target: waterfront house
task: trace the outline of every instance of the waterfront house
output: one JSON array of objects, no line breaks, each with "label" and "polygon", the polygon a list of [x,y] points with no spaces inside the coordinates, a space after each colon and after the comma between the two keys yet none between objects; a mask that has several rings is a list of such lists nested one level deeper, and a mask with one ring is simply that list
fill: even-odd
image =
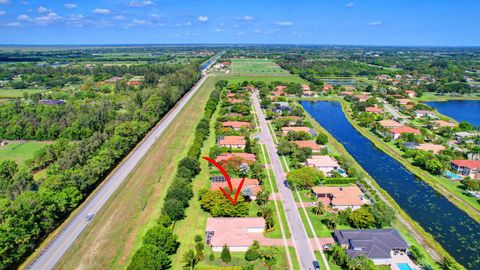
[{"label": "waterfront house", "polygon": [[224,245],[227,245],[232,252],[244,252],[248,250],[249,246],[253,244],[254,240],[263,236],[265,225],[265,220],[262,218],[244,217],[226,218],[220,217],[218,218],[208,218],[206,226],[206,244],[211,246],[213,252],[221,252]]},{"label": "waterfront house", "polygon": [[368,112],[376,114],[380,114],[384,111],[380,108],[376,107],[366,107],[365,110],[365,112]]},{"label": "waterfront house", "polygon": [[396,121],[392,120],[382,120],[377,123],[381,124],[379,125],[387,129],[402,127],[404,126],[404,125]]},{"label": "waterfront house", "polygon": [[422,118],[424,117],[437,118],[436,114],[435,113],[435,112],[424,110],[419,110],[415,111],[415,118]]},{"label": "waterfront house", "polygon": [[434,154],[438,154],[444,150],[447,149],[442,145],[435,144],[429,143],[425,143],[421,144],[418,144],[415,149],[420,150],[431,152]]},{"label": "waterfront house", "polygon": [[446,127],[450,128],[454,128],[458,125],[457,124],[450,122],[442,120],[434,120],[429,123],[428,127],[432,129],[442,128]]},{"label": "waterfront house", "polygon": [[392,258],[398,254],[406,254],[407,250],[409,246],[406,242],[395,229],[372,229],[368,230],[334,230],[334,240],[341,246],[346,249],[346,253],[351,259],[360,256],[365,256],[373,261],[377,265],[388,265],[392,263]]},{"label": "waterfront house", "polygon": [[355,210],[370,202],[365,196],[358,186],[353,185],[351,186],[315,186],[311,189],[316,198],[326,206],[328,205],[332,207],[332,209],[339,210],[344,210],[348,208]]},{"label": "waterfront house", "polygon": [[456,174],[461,175],[465,177],[469,177],[473,179],[480,179],[480,160],[451,160],[451,171],[455,172]]},{"label": "waterfront house", "polygon": [[302,121],[302,118],[298,116],[280,116],[279,119],[284,119],[290,121],[287,124],[291,126],[295,125],[296,124],[300,121]]},{"label": "waterfront house", "polygon": [[223,136],[225,137],[220,137],[218,143],[220,147],[225,147],[238,149],[240,148],[244,148],[246,144],[246,142],[245,137],[241,136]]},{"label": "waterfront house", "polygon": [[416,92],[412,90],[407,90],[405,91],[408,97],[412,98],[416,96]]},{"label": "waterfront house", "polygon": [[307,127],[303,126],[294,126],[290,127],[282,127],[282,131],[283,135],[287,135],[289,131],[290,132],[306,132],[313,136],[315,135],[315,132],[311,129]]},{"label": "waterfront house", "polygon": [[401,135],[407,133],[414,134],[416,135],[421,134],[419,130],[407,126],[403,126],[403,127],[394,128],[389,131],[389,134],[392,138],[394,140],[398,139]]},{"label": "waterfront house", "polygon": [[323,91],[327,91],[335,89],[334,88],[332,85],[326,82],[324,82],[324,84],[322,88]]},{"label": "waterfront house", "polygon": [[399,99],[396,101],[398,101],[400,105],[405,105],[413,103],[413,101],[409,99]]},{"label": "waterfront house", "polygon": [[315,97],[316,95],[317,94],[313,91],[309,91],[311,90],[307,91],[303,91],[302,96],[305,97]]},{"label": "waterfront house", "polygon": [[313,157],[307,159],[305,165],[309,167],[313,167],[323,172],[325,176],[330,176],[332,171],[338,171],[339,167],[339,165],[336,160],[335,160],[329,156],[328,156],[322,155],[324,156],[311,156]]},{"label": "waterfront house", "polygon": [[474,136],[475,136],[475,134],[468,132],[456,132],[455,135],[455,139],[459,142],[465,142],[467,141]]},{"label": "waterfront house", "polygon": [[279,86],[277,86],[273,92],[272,90],[272,95],[277,97],[284,96],[285,96],[285,90],[287,87],[288,86],[281,85]]},{"label": "waterfront house", "polygon": [[281,113],[285,111],[290,111],[292,110],[288,102],[273,102],[274,110],[274,112],[279,113]]},{"label": "waterfront house", "polygon": [[315,140],[305,140],[303,141],[293,141],[293,143],[297,145],[300,148],[309,148],[313,151],[311,152],[320,152],[324,147],[325,146],[318,145]]}]

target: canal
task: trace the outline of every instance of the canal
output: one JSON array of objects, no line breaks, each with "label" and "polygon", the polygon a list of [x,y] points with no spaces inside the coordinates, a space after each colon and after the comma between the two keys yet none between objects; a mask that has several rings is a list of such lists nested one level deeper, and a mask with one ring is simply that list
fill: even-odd
[{"label": "canal", "polygon": [[375,147],[373,143],[356,130],[346,118],[339,103],[324,101],[317,102],[301,101],[302,105],[314,118],[320,124],[340,142],[353,157],[400,206],[404,211],[424,228],[428,232],[460,263],[468,269],[480,269],[480,225],[428,185],[402,166],[399,162]]},{"label": "canal", "polygon": [[480,127],[480,100],[449,100],[451,101],[439,102],[432,101],[430,102],[426,102],[426,104],[435,108],[441,113],[454,119],[459,122],[466,121],[477,127]]}]

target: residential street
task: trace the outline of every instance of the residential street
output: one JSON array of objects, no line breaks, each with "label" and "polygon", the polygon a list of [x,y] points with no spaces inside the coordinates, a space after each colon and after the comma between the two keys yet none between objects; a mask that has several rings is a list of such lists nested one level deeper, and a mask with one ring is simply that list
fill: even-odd
[{"label": "residential street", "polygon": [[[209,76],[204,72],[201,78],[192,88],[162,119],[157,125],[117,167],[111,174],[97,189],[85,203],[79,207],[79,211],[77,213],[59,234],[49,244],[42,252],[40,256],[31,264],[26,267],[28,269],[42,270],[47,269],[52,269],[81,233],[88,226],[89,222],[85,220],[86,216],[90,213],[97,213],[114,193],[117,189],[141,160],[158,138],[170,124]],[[205,69],[212,65],[219,57],[219,54],[208,63]]]},{"label": "residential street", "polygon": [[302,269],[313,269],[313,263],[316,259],[314,253],[311,243],[309,239],[292,193],[290,189],[285,187],[284,182],[286,178],[286,174],[284,171],[279,157],[271,134],[269,133],[267,123],[258,98],[258,93],[254,93],[252,96],[254,106],[257,114],[261,129],[261,131],[258,135],[258,137],[262,143],[266,145],[268,153],[270,157],[275,180],[279,190],[279,195],[282,202],[290,229],[293,242],[300,265]]}]

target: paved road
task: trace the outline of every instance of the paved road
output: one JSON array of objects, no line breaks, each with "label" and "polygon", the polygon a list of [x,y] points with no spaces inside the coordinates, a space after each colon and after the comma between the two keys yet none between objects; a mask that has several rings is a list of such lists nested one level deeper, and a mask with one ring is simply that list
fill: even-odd
[{"label": "paved road", "polygon": [[395,109],[386,101],[384,101],[384,106],[386,110],[394,116],[394,118],[399,119],[405,118],[406,117],[402,115]]},{"label": "paved road", "polygon": [[[158,138],[175,118],[209,76],[203,72],[201,79],[192,88],[169,112],[157,125],[137,146],[123,161],[109,177],[99,186],[94,194],[81,207],[79,211],[76,215],[47,247],[43,251],[41,254],[27,269],[43,270],[48,269],[52,269],[89,223],[84,219],[88,214],[98,212],[141,160]],[[219,58],[218,54],[210,64],[211,65]]]},{"label": "paved road", "polygon": [[270,157],[275,180],[278,186],[280,198],[283,204],[284,209],[290,229],[296,253],[302,270],[313,269],[313,261],[316,260],[312,246],[307,234],[291,190],[285,187],[284,182],[286,178],[286,174],[283,170],[283,168],[271,135],[269,132],[266,120],[258,99],[258,93],[254,93],[252,97],[254,106],[257,113],[261,129],[261,131],[258,135],[258,138],[266,145],[268,153]]}]

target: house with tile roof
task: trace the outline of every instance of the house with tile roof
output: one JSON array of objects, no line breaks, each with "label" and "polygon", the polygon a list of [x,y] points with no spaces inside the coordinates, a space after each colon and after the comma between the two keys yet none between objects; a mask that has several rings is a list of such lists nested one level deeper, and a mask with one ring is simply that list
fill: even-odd
[{"label": "house with tile roof", "polygon": [[335,160],[329,156],[328,156],[322,155],[324,156],[312,156],[311,158],[307,158],[307,160],[304,164],[309,167],[313,167],[321,171],[327,176],[331,175],[332,171],[338,171],[339,167],[339,165],[336,160]]},{"label": "house with tile roof", "polygon": [[305,140],[303,141],[293,141],[293,143],[297,145],[300,148],[309,148],[313,151],[311,152],[320,152],[324,147],[325,146],[318,145],[315,140]]},{"label": "house with tile roof", "polygon": [[480,179],[480,160],[451,160],[451,171],[456,173],[465,177],[469,177],[473,179]]},{"label": "house with tile roof", "polygon": [[403,127],[394,128],[389,131],[389,134],[392,138],[394,140],[398,139],[402,134],[413,134],[417,135],[421,134],[420,131],[420,130],[412,128],[407,126],[403,126]]},{"label": "house with tile roof", "polygon": [[245,137],[241,136],[223,136],[225,137],[220,137],[218,141],[218,145],[221,147],[236,148],[236,149],[245,147],[246,143]]},{"label": "house with tile roof", "polygon": [[316,196],[317,200],[321,202],[326,206],[330,206],[336,210],[344,210],[350,208],[353,210],[359,209],[362,206],[370,202],[363,193],[358,186],[354,185],[350,186],[315,186],[311,188],[312,192]]},{"label": "house with tile roof", "polygon": [[251,244],[259,237],[263,236],[265,225],[265,221],[263,218],[243,217],[237,217],[231,218],[219,217],[217,218],[208,218],[206,226],[206,244],[210,246],[214,252],[221,252],[224,245],[227,245],[232,252],[246,252]]}]

